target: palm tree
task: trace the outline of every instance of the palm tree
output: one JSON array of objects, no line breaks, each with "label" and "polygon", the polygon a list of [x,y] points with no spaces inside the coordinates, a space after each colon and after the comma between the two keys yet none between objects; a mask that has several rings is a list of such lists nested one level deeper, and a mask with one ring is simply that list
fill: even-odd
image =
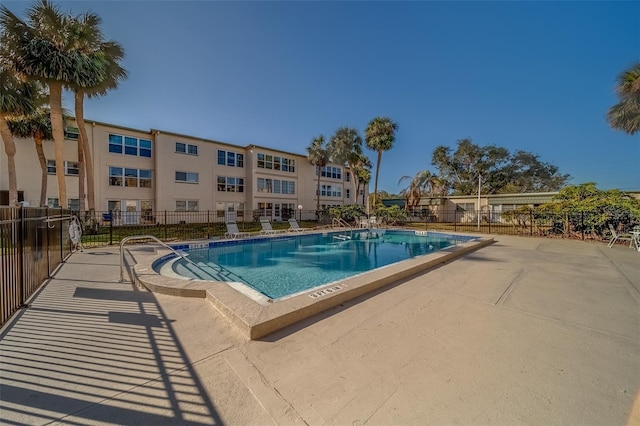
[{"label": "palm tree", "polygon": [[127,77],[126,70],[119,64],[124,56],[124,51],[121,45],[113,41],[104,41],[102,33],[99,27],[101,23],[100,17],[92,13],[86,13],[74,19],[76,29],[74,33],[76,37],[75,48],[84,55],[96,62],[89,65],[86,73],[96,73],[91,78],[73,82],[68,86],[74,91],[76,122],[79,128],[78,149],[78,159],[80,175],[79,183],[80,211],[84,210],[84,171],[86,171],[87,197],[87,203],[90,211],[95,210],[94,179],[93,162],[84,119],[84,101],[85,95],[91,98],[105,95],[108,91],[117,88],[119,82]]},{"label": "palm tree", "polygon": [[69,84],[77,84],[89,87],[95,85],[104,77],[106,65],[104,61],[95,60],[100,55],[85,55],[77,49],[77,38],[73,31],[77,29],[76,18],[63,13],[48,0],[40,0],[27,11],[27,22],[22,21],[5,6],[0,6],[0,16],[2,55],[18,73],[30,79],[40,81],[47,85],[49,89],[52,129],[55,145],[56,170],[60,207],[68,208],[66,184],[64,173],[64,135],[62,101],[63,86]]},{"label": "palm tree", "polygon": [[[350,171],[355,178],[354,182],[356,186],[355,188],[356,192],[355,199],[357,203],[357,194],[359,193],[361,186],[368,184],[370,180],[370,169],[372,165],[368,157],[361,152],[354,152],[349,156]],[[365,204],[364,191],[363,189],[363,205]]]},{"label": "palm tree", "polygon": [[8,119],[17,115],[28,114],[33,110],[34,106],[36,91],[36,86],[32,83],[22,81],[9,69],[0,62],[0,134],[2,138],[5,152],[7,156],[8,168],[9,198],[9,205],[13,206],[17,204],[18,200],[17,179],[16,175],[15,158],[16,148],[14,139],[8,124]]},{"label": "palm tree", "polygon": [[36,109],[32,114],[18,116],[10,119],[9,123],[9,127],[13,136],[20,138],[33,138],[36,151],[41,168],[41,180],[40,207],[47,207],[47,202],[46,198],[48,177],[47,162],[43,148],[43,140],[53,140],[49,108],[42,106]]},{"label": "palm tree", "polygon": [[402,176],[399,180],[398,185],[405,180],[410,180],[409,186],[404,190],[405,198],[405,209],[414,209],[418,206],[423,195],[427,192],[432,174],[428,171],[419,171],[413,178],[409,176]]},{"label": "palm tree", "polygon": [[399,126],[388,117],[375,117],[368,125],[365,134],[365,140],[366,146],[370,149],[378,152],[374,190],[373,205],[375,206],[377,202],[378,183],[382,152],[390,150],[395,140],[395,134]]},{"label": "palm tree", "polygon": [[340,127],[331,138],[328,144],[328,149],[332,162],[343,165],[348,165],[352,180],[352,181],[356,182],[356,175],[353,167],[354,161],[357,161],[362,153],[362,139],[357,130],[353,128],[345,127]]},{"label": "palm tree", "polygon": [[325,145],[325,140],[323,135],[320,135],[313,139],[310,146],[307,147],[308,159],[310,163],[316,167],[317,179],[317,190],[316,188],[317,198],[316,215],[319,215],[320,207],[320,185],[321,169],[329,162],[329,155]]},{"label": "palm tree", "polygon": [[607,113],[607,120],[612,128],[624,131],[628,134],[633,135],[640,130],[640,61],[620,74],[618,78],[616,90],[620,102],[609,109]]}]

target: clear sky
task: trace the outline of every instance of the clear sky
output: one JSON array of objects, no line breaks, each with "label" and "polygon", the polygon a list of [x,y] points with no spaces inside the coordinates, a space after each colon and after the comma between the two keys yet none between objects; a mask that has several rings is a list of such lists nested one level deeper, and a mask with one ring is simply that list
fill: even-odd
[{"label": "clear sky", "polygon": [[[572,176],[571,184],[593,181],[602,189],[640,190],[640,138],[609,129],[604,117],[608,108],[617,102],[614,90],[617,75],[640,59],[640,2],[481,2],[351,2],[77,1],[56,3],[64,10],[79,13],[90,10],[101,15],[106,36],[123,44],[127,55],[124,62],[130,76],[119,89],[100,99],[86,101],[86,118],[146,130],[153,128],[241,145],[256,144],[305,155],[312,138],[320,134],[330,137],[340,126],[356,127],[363,136],[367,123],[376,116],[389,116],[400,126],[393,149],[383,154],[379,188],[394,193],[400,192],[399,177],[427,169],[435,171],[431,163],[432,150],[439,145],[455,146],[457,140],[468,137],[476,143],[532,152]],[[31,2],[3,1],[13,11],[21,15]],[[72,110],[72,96],[66,96],[65,103]],[[375,152],[366,151],[375,163]]]}]

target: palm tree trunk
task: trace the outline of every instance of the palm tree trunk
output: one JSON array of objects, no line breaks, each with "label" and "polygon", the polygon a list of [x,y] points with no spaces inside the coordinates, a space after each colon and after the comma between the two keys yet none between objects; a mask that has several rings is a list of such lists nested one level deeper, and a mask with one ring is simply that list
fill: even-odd
[{"label": "palm tree trunk", "polygon": [[[81,90],[75,90],[75,108],[76,120],[79,130],[79,139],[78,143],[82,145],[82,149],[84,154],[84,161],[86,177],[87,206],[90,212],[95,209],[95,198],[94,189],[95,191],[94,179],[93,160],[86,130],[83,107],[84,99],[84,92]],[[80,198],[81,211],[84,207],[83,198]],[[82,181],[84,184],[84,179]]]},{"label": "palm tree trunk", "polygon": [[77,145],[78,167],[78,183],[79,213],[83,213],[85,209],[84,203],[85,199],[85,158],[82,144],[79,139]]},{"label": "palm tree trunk", "polygon": [[54,139],[55,147],[56,177],[57,177],[59,205],[63,208],[68,208],[67,193],[64,170],[64,133],[62,107],[62,83],[58,81],[53,81],[49,83],[50,95],[50,106],[52,131]]},{"label": "palm tree trunk", "polygon": [[316,189],[317,195],[316,216],[319,220],[320,200],[320,185],[321,167],[319,164],[317,167],[317,177],[318,175],[317,182],[317,191]]},{"label": "palm tree trunk", "polygon": [[380,165],[382,153],[382,150],[378,150],[378,156],[376,168],[376,173],[374,189],[374,192],[373,205],[375,209],[377,205],[377,199],[378,181]]},{"label": "palm tree trunk", "polygon": [[41,184],[40,203],[40,207],[47,207],[46,199],[47,187],[48,176],[46,158],[44,154],[43,145],[43,140],[42,136],[39,132],[33,135],[37,154],[41,168]]},{"label": "palm tree trunk", "polygon": [[9,128],[4,115],[0,113],[0,134],[3,140],[5,152],[7,154],[9,193],[9,206],[13,206],[17,205],[18,201],[17,181],[15,163],[16,146],[11,132]]}]

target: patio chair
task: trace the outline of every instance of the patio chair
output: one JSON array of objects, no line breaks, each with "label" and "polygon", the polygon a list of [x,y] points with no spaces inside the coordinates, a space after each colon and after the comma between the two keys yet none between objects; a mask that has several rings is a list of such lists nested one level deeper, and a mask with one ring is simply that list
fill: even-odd
[{"label": "patio chair", "polygon": [[289,231],[292,232],[302,232],[305,230],[304,229],[300,227],[296,219],[295,218],[291,218],[288,220],[290,225]]},{"label": "patio chair", "polygon": [[260,220],[261,228],[262,226],[261,234],[267,235],[271,235],[276,234],[281,231],[273,229],[271,223],[267,217],[261,217]]},{"label": "patio chair", "polygon": [[234,221],[230,221],[226,222],[227,233],[225,234],[225,238],[229,238],[234,239],[246,236],[248,236],[251,234],[248,232],[243,232],[239,231],[237,223]]},{"label": "patio chair", "polygon": [[632,236],[631,233],[618,233],[615,229],[612,224],[609,224],[609,228],[612,235],[608,245],[609,248],[613,247],[613,246],[616,242],[617,241],[629,241],[629,247],[631,247],[634,241]]}]

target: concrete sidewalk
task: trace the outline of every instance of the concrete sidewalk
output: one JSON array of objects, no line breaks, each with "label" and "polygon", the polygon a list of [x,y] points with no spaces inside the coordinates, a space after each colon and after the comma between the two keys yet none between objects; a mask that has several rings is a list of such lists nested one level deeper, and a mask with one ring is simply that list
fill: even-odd
[{"label": "concrete sidewalk", "polygon": [[256,424],[575,424],[612,425],[639,424],[640,354],[640,254],[621,245],[608,250],[606,244],[499,236],[496,243],[455,261],[329,311],[258,341],[246,341],[206,300],[179,298],[141,291],[128,283],[119,283],[119,260],[116,249],[95,249],[73,254],[28,306],[2,332],[0,344],[0,424]]}]

